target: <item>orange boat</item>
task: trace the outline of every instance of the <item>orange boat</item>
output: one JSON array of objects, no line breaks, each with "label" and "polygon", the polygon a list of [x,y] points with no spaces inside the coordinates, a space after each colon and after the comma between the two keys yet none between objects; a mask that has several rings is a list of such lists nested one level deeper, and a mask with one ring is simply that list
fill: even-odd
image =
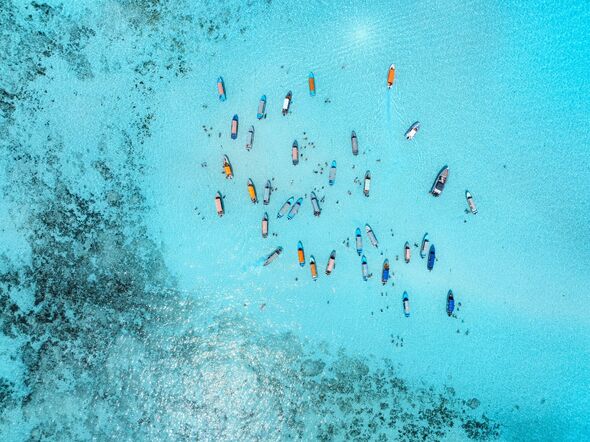
[{"label": "orange boat", "polygon": [[387,81],[388,88],[391,88],[395,80],[395,66],[392,64],[389,68],[388,74]]},{"label": "orange boat", "polygon": [[305,258],[304,249],[301,241],[299,241],[298,244],[297,248],[299,265],[302,267],[305,265]]},{"label": "orange boat", "polygon": [[312,256],[310,256],[310,267],[312,279],[315,281],[317,278],[318,277],[317,268],[316,264],[315,259],[312,254]]},{"label": "orange boat", "polygon": [[226,176],[226,179],[232,179],[233,177],[233,170],[230,163],[228,158],[227,155],[224,155],[223,162],[223,169]]},{"label": "orange boat", "polygon": [[315,78],[313,72],[311,72],[308,77],[309,92],[312,97],[316,95],[315,80]]},{"label": "orange boat", "polygon": [[256,190],[254,185],[251,179],[249,177],[248,182],[248,190],[250,198],[253,203],[257,203],[258,202],[257,197]]},{"label": "orange boat", "polygon": [[215,199],[215,203],[218,216],[221,217],[224,215],[223,201],[220,192],[217,192]]}]

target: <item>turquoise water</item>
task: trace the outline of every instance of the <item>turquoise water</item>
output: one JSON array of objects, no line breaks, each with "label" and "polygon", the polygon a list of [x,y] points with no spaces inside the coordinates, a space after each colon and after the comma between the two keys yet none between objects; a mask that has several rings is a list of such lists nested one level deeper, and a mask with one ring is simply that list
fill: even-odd
[{"label": "turquoise water", "polygon": [[[589,143],[589,13],[586,5],[555,2],[527,5],[442,1],[411,5],[388,2],[190,2],[108,0],[93,2],[3,2],[0,11],[3,45],[0,81],[1,196],[0,237],[0,432],[5,440],[529,440],[575,441],[589,438],[590,356],[588,217]],[[354,244],[354,230],[369,222],[380,241],[376,250],[363,233],[364,250],[372,277],[364,283]],[[267,178],[275,187],[269,206],[250,203],[245,182],[251,177],[261,198]],[[416,246],[426,231],[437,249],[437,262],[430,273]],[[274,216],[289,196],[307,197],[294,220]],[[318,281],[296,262],[298,240],[318,263]],[[427,195],[438,170],[448,163],[450,178],[440,199]],[[450,319],[444,310],[447,290],[452,289],[459,308]],[[380,285],[381,263],[389,257],[393,278],[387,286]],[[231,159],[235,179],[224,180],[221,164],[224,153]],[[224,195],[226,214],[218,219],[213,201],[217,190]],[[260,95],[268,96],[267,119],[255,120]],[[314,190],[321,201],[322,215],[314,218],[308,196]],[[265,210],[270,216],[270,237],[260,238],[260,221]],[[262,268],[263,259],[279,245],[285,250],[273,264]],[[412,142],[404,140],[404,132],[417,119],[422,127]],[[466,214],[466,189],[472,192],[480,213]],[[371,196],[362,196],[362,178],[368,169],[372,173]],[[223,75],[228,100],[219,102],[215,79]],[[241,118],[238,140],[229,139],[232,115]],[[391,91],[386,88],[387,67],[396,64],[396,81]],[[281,117],[282,99],[292,89],[291,114]],[[298,166],[291,164],[291,143],[298,139],[301,158]],[[328,187],[328,164],[338,161],[336,184]],[[410,295],[411,317],[404,318],[401,301],[404,290]],[[330,277],[323,273],[332,249],[338,265]],[[351,156],[350,131],[358,133],[360,155]],[[256,127],[253,150],[244,149],[249,125]],[[306,76],[315,73],[317,95],[309,97]],[[412,244],[412,262],[403,263],[404,242]]]}]

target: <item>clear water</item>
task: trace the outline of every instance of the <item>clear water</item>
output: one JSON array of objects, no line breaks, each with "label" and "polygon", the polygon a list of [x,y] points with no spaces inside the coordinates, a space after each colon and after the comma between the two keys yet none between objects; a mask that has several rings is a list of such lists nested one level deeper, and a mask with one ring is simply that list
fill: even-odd
[{"label": "clear water", "polygon": [[[346,440],[585,440],[590,434],[587,417],[590,401],[589,240],[587,184],[589,178],[589,12],[584,3],[546,2],[529,5],[442,1],[410,5],[399,2],[212,2],[103,0],[95,2],[3,2],[0,15],[3,43],[0,83],[1,174],[0,387],[0,432],[5,440]],[[363,238],[372,279],[363,282],[353,232],[368,222],[381,242],[376,250]],[[287,197],[308,196],[313,189],[323,201],[321,217],[313,217],[308,197],[294,220],[274,216]],[[252,178],[261,196],[267,178],[276,186],[269,207],[249,203],[246,179]],[[428,232],[439,259],[430,273],[414,246]],[[440,199],[427,195],[434,177],[444,163],[450,165],[449,183]],[[318,260],[318,281],[296,262],[297,241]],[[385,256],[392,263],[392,285],[380,286],[380,267]],[[236,178],[227,182],[220,172],[223,153],[231,158]],[[459,307],[454,318],[445,314],[445,295],[452,288]],[[465,212],[464,190],[470,189],[480,210],[476,217]],[[225,197],[226,216],[217,218],[212,198],[220,190]],[[359,180],[370,169],[373,177],[370,198],[364,198]],[[404,131],[417,119],[423,126],[413,142],[404,140]],[[337,250],[337,267],[329,278],[323,273],[331,249]],[[256,121],[258,98],[268,96],[267,119]],[[215,82],[220,74],[226,82],[227,102],[218,101]],[[395,86],[388,92],[384,81],[391,62],[397,67]],[[285,252],[267,268],[260,263],[277,245]],[[298,139],[302,156],[299,166],[291,165],[291,143]],[[286,91],[293,90],[292,113],[279,115]],[[338,160],[336,185],[327,185],[327,164]],[[240,116],[239,140],[229,139],[231,116]],[[263,211],[270,212],[270,236],[259,236]],[[413,315],[404,319],[400,298],[407,290]],[[254,150],[245,151],[247,128],[255,125]],[[317,96],[307,94],[307,74],[315,72]],[[351,156],[350,131],[358,133],[360,154]],[[403,244],[413,244],[411,264],[402,263]]]}]

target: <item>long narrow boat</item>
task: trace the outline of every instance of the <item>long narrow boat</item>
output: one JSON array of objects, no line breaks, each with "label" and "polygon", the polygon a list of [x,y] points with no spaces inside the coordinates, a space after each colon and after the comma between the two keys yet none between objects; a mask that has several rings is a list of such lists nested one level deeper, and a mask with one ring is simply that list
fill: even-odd
[{"label": "long narrow boat", "polygon": [[233,169],[227,155],[224,155],[223,160],[223,170],[226,176],[226,179],[233,179]]},{"label": "long narrow boat", "polygon": [[270,198],[272,191],[272,185],[270,180],[267,180],[264,191],[263,203],[264,205],[268,205],[270,202]]},{"label": "long narrow boat", "polygon": [[257,119],[260,120],[266,117],[266,106],[267,100],[266,95],[262,95],[259,102],[257,113]]},{"label": "long narrow boat", "polygon": [[217,91],[218,89],[219,100],[222,101],[222,102],[226,100],[226,94],[224,81],[222,77],[220,75],[217,80]]},{"label": "long narrow boat", "polygon": [[366,257],[363,255],[361,259],[361,264],[362,276],[364,281],[367,281],[369,277],[368,265]]},{"label": "long narrow boat", "polygon": [[370,171],[367,171],[364,178],[363,193],[367,198],[369,196],[371,181],[371,175]]},{"label": "long narrow boat", "polygon": [[309,76],[308,77],[308,82],[309,90],[310,94],[312,97],[316,95],[315,78],[313,72],[310,72]]},{"label": "long narrow boat", "polygon": [[265,212],[262,219],[261,227],[262,237],[265,238],[268,236],[269,221],[268,214]]},{"label": "long narrow boat", "polygon": [[356,134],[355,131],[352,131],[351,136],[352,155],[357,156],[358,154],[358,139]]},{"label": "long narrow boat", "polygon": [[434,243],[430,247],[428,257],[427,267],[430,272],[433,269],[436,256]]},{"label": "long narrow boat", "polygon": [[317,267],[315,259],[313,255],[310,256],[310,262],[309,260],[311,274],[312,278],[314,281],[317,280],[318,275],[317,271]]},{"label": "long narrow boat", "polygon": [[258,202],[256,190],[254,185],[251,179],[249,177],[248,182],[248,184],[247,185],[250,198],[253,203],[257,203]]},{"label": "long narrow boat", "polygon": [[284,116],[288,114],[290,107],[292,99],[292,93],[290,90],[285,97],[284,100],[282,108],[282,115]]},{"label": "long narrow boat", "polygon": [[447,315],[450,316],[453,314],[455,307],[455,303],[454,296],[452,290],[449,290],[447,296],[446,307]]},{"label": "long narrow boat", "polygon": [[299,151],[297,139],[296,141],[295,139],[292,145],[292,163],[293,165],[297,165],[299,162]]},{"label": "long narrow boat", "polygon": [[315,216],[319,217],[321,213],[321,208],[318,201],[317,197],[313,191],[310,194],[310,198],[313,210],[314,216]]},{"label": "long narrow boat", "polygon": [[282,247],[277,247],[267,258],[264,263],[263,266],[267,266],[269,264],[273,261],[282,253],[283,249]]},{"label": "long narrow boat", "polygon": [[378,248],[378,241],[371,227],[367,224],[365,226],[366,233],[371,243],[374,247]]},{"label": "long narrow boat", "polygon": [[383,264],[382,275],[382,279],[381,281],[383,285],[386,285],[390,277],[390,267],[388,259],[385,259]]},{"label": "long narrow boat", "polygon": [[395,65],[393,64],[391,64],[388,71],[387,82],[388,89],[389,88],[391,88],[395,80]]},{"label": "long narrow boat", "polygon": [[358,255],[361,256],[363,247],[362,242],[361,230],[357,227],[355,231],[355,240],[356,250]]},{"label": "long narrow boat", "polygon": [[239,115],[235,114],[232,119],[231,128],[231,139],[236,139],[238,134],[238,129],[239,121],[238,116]]},{"label": "long narrow boat", "polygon": [[248,151],[252,149],[254,138],[254,126],[250,126],[250,127],[248,131],[248,136],[247,141],[245,146]]},{"label": "long narrow boat", "polygon": [[304,267],[305,263],[305,255],[303,245],[301,241],[299,241],[297,245],[298,262],[301,267]]},{"label": "long narrow boat", "polygon": [[327,265],[325,273],[327,274],[325,275],[330,275],[333,271],[335,268],[335,264],[336,252],[337,251],[333,250],[330,255]]},{"label": "long narrow boat", "polygon": [[431,194],[436,197],[440,196],[443,191],[445,186],[448,179],[449,171],[448,167],[445,165],[438,174],[436,179],[431,189]]},{"label": "long narrow boat", "polygon": [[473,200],[473,198],[470,192],[467,190],[465,193],[468,206],[472,214],[477,214],[478,212],[477,208]]},{"label": "long narrow boat", "polygon": [[301,205],[303,201],[303,198],[301,197],[299,198],[298,198],[294,205],[291,208],[289,212],[287,217],[289,221],[290,220],[293,219],[298,212]]},{"label": "long narrow boat", "polygon": [[423,237],[421,245],[420,254],[421,258],[425,258],[427,254],[427,251],[429,247],[429,242],[428,233],[425,233]]},{"label": "long narrow boat", "polygon": [[329,173],[329,185],[334,185],[336,177],[337,165],[336,161],[334,159],[331,164],[330,170]]},{"label": "long narrow boat", "polygon": [[294,197],[290,197],[283,205],[280,209],[277,214],[277,218],[281,218],[282,217],[289,212],[289,211],[294,200]]},{"label": "long narrow boat", "polygon": [[404,291],[402,301],[403,305],[403,309],[405,317],[409,317],[410,315],[410,310],[409,297],[406,291]]},{"label": "long narrow boat", "polygon": [[217,213],[219,217],[222,217],[224,214],[223,200],[222,196],[220,192],[217,192],[215,199],[215,204]]},{"label": "long narrow boat", "polygon": [[404,246],[404,258],[406,263],[409,263],[411,258],[411,249],[409,244],[406,240],[406,242]]},{"label": "long narrow boat", "polygon": [[417,120],[416,122],[412,124],[408,130],[406,131],[405,136],[407,140],[412,140],[420,128],[420,124]]}]

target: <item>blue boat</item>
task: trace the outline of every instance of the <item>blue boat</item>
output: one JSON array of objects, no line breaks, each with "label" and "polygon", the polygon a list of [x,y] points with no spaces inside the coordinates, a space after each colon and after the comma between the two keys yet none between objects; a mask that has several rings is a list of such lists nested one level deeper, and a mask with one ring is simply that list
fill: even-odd
[{"label": "blue boat", "polygon": [[238,116],[237,114],[233,116],[231,126],[231,139],[235,139],[237,138],[238,130]]},{"label": "blue boat", "polygon": [[266,100],[266,95],[262,95],[259,102],[257,114],[257,119],[261,120],[261,119],[266,117],[266,113],[265,111],[267,98]]},{"label": "blue boat", "polygon": [[298,198],[294,205],[291,208],[287,216],[288,221],[289,220],[293,219],[298,212],[301,205],[303,201],[303,198],[299,197],[301,198]]},{"label": "blue boat", "polygon": [[364,281],[367,281],[369,277],[368,265],[366,257],[363,255],[361,260],[362,276]]},{"label": "blue boat", "polygon": [[406,291],[404,291],[403,296],[403,301],[402,299],[404,313],[405,317],[409,317],[410,315],[410,310],[409,299],[408,295]]},{"label": "blue boat", "polygon": [[428,257],[427,267],[430,272],[433,268],[435,261],[435,249],[434,245],[431,245],[429,250]]},{"label": "blue boat", "polygon": [[356,250],[359,256],[361,256],[363,247],[362,246],[362,239],[361,232],[360,228],[356,228],[355,235],[356,246]]},{"label": "blue boat", "polygon": [[336,176],[336,160],[332,161],[329,173],[329,185],[334,185]]},{"label": "blue boat", "polygon": [[454,297],[452,291],[453,290],[449,290],[447,297],[446,309],[447,311],[448,316],[451,316],[453,313],[455,308],[455,304]]},{"label": "blue boat", "polygon": [[383,285],[387,284],[388,280],[390,277],[390,268],[388,259],[385,259],[383,264],[382,277],[382,283]]},{"label": "blue boat", "polygon": [[224,101],[226,100],[226,96],[225,85],[222,77],[220,76],[217,81],[217,87],[219,96],[219,100],[223,102]]}]

